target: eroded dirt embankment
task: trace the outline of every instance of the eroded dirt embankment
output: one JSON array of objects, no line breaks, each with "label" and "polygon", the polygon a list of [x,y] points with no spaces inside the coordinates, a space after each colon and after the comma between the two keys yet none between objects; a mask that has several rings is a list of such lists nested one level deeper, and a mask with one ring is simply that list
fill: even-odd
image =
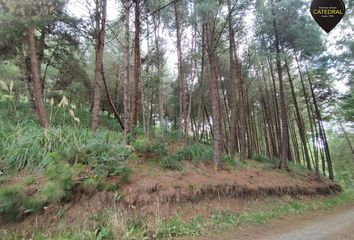
[{"label": "eroded dirt embankment", "polygon": [[[59,205],[51,204],[36,214],[28,216],[22,221],[7,227],[10,229],[23,231],[29,233],[34,229],[56,229],[61,220],[57,212],[65,213],[65,221],[68,226],[79,223],[85,229],[95,224],[91,217],[98,214],[103,210],[123,210],[130,218],[135,215],[148,216],[154,219],[178,215],[185,219],[193,218],[197,215],[208,215],[214,211],[227,209],[237,213],[249,207],[248,202],[253,202],[259,206],[265,205],[274,198],[279,198],[286,201],[295,198],[302,198],[331,195],[341,191],[340,186],[324,178],[320,178],[310,173],[284,172],[272,169],[248,167],[236,170],[223,171],[215,173],[211,166],[201,166],[192,169],[188,172],[164,171],[154,168],[150,169],[146,166],[141,166],[136,168],[129,184],[125,184],[115,192],[96,191],[88,192],[79,185],[75,188],[73,196],[70,200]],[[119,178],[113,177],[107,180],[119,183]]]},{"label": "eroded dirt embankment", "polygon": [[249,168],[235,171],[224,171],[220,173],[208,172],[203,171],[203,174],[190,173],[186,174],[175,172],[166,173],[165,175],[152,178],[143,175],[136,174],[133,178],[130,184],[123,188],[125,198],[123,202],[126,207],[138,208],[157,203],[161,204],[186,203],[197,203],[202,201],[220,199],[252,199],[266,197],[280,197],[286,195],[293,197],[306,196],[320,196],[333,194],[341,191],[340,185],[309,173],[305,174],[286,173],[273,170],[257,169]]}]

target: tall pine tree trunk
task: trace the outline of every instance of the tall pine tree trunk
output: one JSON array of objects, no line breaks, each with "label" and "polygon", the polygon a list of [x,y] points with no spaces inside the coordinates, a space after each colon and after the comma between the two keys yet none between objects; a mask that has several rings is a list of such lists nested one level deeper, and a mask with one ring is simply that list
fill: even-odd
[{"label": "tall pine tree trunk", "polygon": [[230,147],[229,145],[230,150],[230,154],[233,156],[235,155],[237,147],[237,113],[236,115],[237,108],[237,98],[236,87],[237,83],[236,82],[235,69],[236,65],[235,56],[235,35],[232,22],[231,13],[231,5],[230,0],[227,1],[229,14],[230,15],[229,22],[229,46],[230,44],[229,52],[230,64],[229,75],[228,98],[229,103],[230,107]]},{"label": "tall pine tree trunk", "polygon": [[37,54],[35,41],[34,30],[32,27],[27,27],[26,32],[26,37],[28,48],[28,53],[30,60],[31,70],[31,74],[33,86],[33,96],[37,114],[39,118],[41,125],[44,129],[48,127],[48,119],[46,113],[44,102],[42,84],[40,78],[40,67]]},{"label": "tall pine tree trunk", "polygon": [[137,124],[137,120],[139,112],[140,106],[139,92],[140,72],[140,63],[141,59],[140,52],[140,33],[141,29],[140,24],[140,0],[135,0],[135,28],[134,49],[134,95],[133,99],[132,116],[132,127],[135,127]]},{"label": "tall pine tree trunk", "polygon": [[26,93],[29,104],[30,103],[34,110],[36,110],[36,106],[35,105],[33,95],[33,91],[31,85],[31,76],[30,72],[26,63],[25,57],[24,55],[23,44],[21,44],[18,50],[19,53],[18,57],[18,66],[20,70],[21,74],[21,76],[25,84]]},{"label": "tall pine tree trunk", "polygon": [[307,143],[306,132],[302,117],[300,112],[296,95],[293,82],[290,71],[289,66],[287,62],[285,62],[286,72],[287,70],[288,79],[290,84],[291,92],[295,109],[296,116],[297,120],[297,124],[299,129],[300,137],[302,144],[305,156],[305,159],[307,167],[310,171],[312,169],[309,155]]},{"label": "tall pine tree trunk", "polygon": [[175,19],[176,30],[177,44],[178,66],[178,76],[179,98],[179,127],[183,130],[186,137],[187,137],[188,133],[187,126],[186,109],[185,88],[184,66],[183,65],[183,56],[181,42],[182,35],[181,30],[181,25],[180,20],[181,22],[180,14],[177,1],[174,3]]},{"label": "tall pine tree trunk", "polygon": [[320,137],[325,153],[326,161],[328,169],[329,177],[332,180],[334,180],[334,176],[331,158],[327,139],[324,127],[322,118],[314,91],[313,85],[311,79],[307,66],[306,67],[306,71],[310,88],[311,93],[314,106],[315,110],[315,114],[318,124]]},{"label": "tall pine tree trunk", "polygon": [[99,125],[100,115],[100,91],[102,78],[103,66],[103,58],[104,42],[105,34],[106,12],[107,0],[101,0],[96,2],[96,10],[95,14],[96,28],[96,48],[95,71],[95,80],[93,96],[92,120],[92,131],[96,131]]},{"label": "tall pine tree trunk", "polygon": [[129,30],[130,32],[129,26],[130,2],[129,0],[125,0],[124,6],[125,10],[125,41],[124,45],[125,67],[125,74],[124,95],[124,126],[125,144],[129,144],[129,140],[130,126],[131,104],[130,83],[130,58],[129,43],[130,35]]},{"label": "tall pine tree trunk", "polygon": [[206,30],[206,34],[207,48],[209,64],[209,71],[210,85],[209,83],[211,99],[212,117],[212,127],[214,150],[214,158],[215,170],[218,171],[221,169],[221,157],[223,145],[222,131],[221,122],[220,107],[218,87],[217,80],[217,73],[216,58],[214,42],[215,37],[214,34],[214,30],[212,25],[210,22],[205,24]]},{"label": "tall pine tree trunk", "polygon": [[161,128],[163,129],[165,128],[164,123],[164,118],[163,99],[163,90],[162,92],[163,83],[161,75],[161,65],[160,46],[160,42],[159,44],[160,36],[160,15],[158,15],[157,18],[157,24],[155,18],[153,18],[154,28],[155,42],[155,46],[157,54],[157,61],[156,65],[157,69],[157,75],[158,99],[157,98],[158,104],[159,120]]},{"label": "tall pine tree trunk", "polygon": [[280,54],[281,54],[280,45],[279,31],[277,25],[275,17],[275,12],[273,4],[273,0],[271,1],[272,7],[273,23],[273,27],[275,39],[276,56],[276,60],[277,70],[279,82],[280,104],[281,131],[281,157],[280,155],[281,160],[279,164],[279,169],[288,169],[289,153],[289,140],[288,121],[288,117],[287,113],[285,95],[283,78],[282,73],[281,59]]}]

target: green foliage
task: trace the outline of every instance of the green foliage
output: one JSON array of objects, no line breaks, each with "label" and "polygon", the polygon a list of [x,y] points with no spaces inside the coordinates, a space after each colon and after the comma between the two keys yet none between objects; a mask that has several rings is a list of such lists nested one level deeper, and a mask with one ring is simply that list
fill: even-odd
[{"label": "green foliage", "polygon": [[122,168],[121,168],[119,172],[120,178],[121,183],[128,183],[129,181],[129,177],[132,175],[133,171],[129,168],[125,166]]},{"label": "green foliage", "polygon": [[154,155],[155,153],[158,156],[163,156],[167,154],[167,149],[165,144],[158,140],[159,141],[154,141],[152,147]]},{"label": "green foliage", "polygon": [[[354,189],[354,163],[353,165],[354,158],[347,141],[343,133],[339,134],[334,132],[328,132],[328,137],[330,153],[333,160],[333,164],[335,175],[335,180],[342,186],[346,189]],[[349,139],[353,144],[353,135],[347,134]]]},{"label": "green foliage", "polygon": [[0,216],[1,216],[6,220],[14,220],[19,219],[24,211],[23,207],[24,197],[25,199],[24,191],[23,187],[19,186],[11,186],[13,187],[9,187],[1,188],[0,193]]},{"label": "green foliage", "polygon": [[198,216],[187,222],[182,221],[178,216],[171,218],[162,224],[158,231],[158,238],[164,239],[166,238],[170,239],[169,238],[185,236],[190,236],[192,237],[199,236],[204,227],[205,223],[204,224],[205,220],[203,216]]},{"label": "green foliage", "polygon": [[181,166],[180,160],[178,155],[172,155],[174,156],[168,155],[160,159],[159,164],[162,169],[175,170],[181,170],[182,168],[182,164]]},{"label": "green foliage", "polygon": [[234,214],[230,211],[226,210],[227,211],[215,211],[211,217],[211,219],[213,226],[216,230],[221,230],[226,228],[227,226],[232,225],[238,225],[240,222],[236,215]]},{"label": "green foliage", "polygon": [[86,179],[85,179],[82,184],[82,186],[85,190],[89,191],[93,191],[97,189],[101,181],[101,180],[97,178],[90,177]]},{"label": "green foliage", "polygon": [[34,213],[40,211],[45,206],[46,202],[45,198],[42,196],[34,197],[36,196],[30,196],[32,197],[27,197],[23,204],[24,205],[25,213]]},{"label": "green foliage", "polygon": [[109,220],[111,217],[109,212],[107,211],[102,211],[92,216],[92,220],[93,220],[98,223],[97,226],[94,231],[94,239],[99,240],[106,240],[113,239],[113,235],[110,221]]},{"label": "green foliage", "polygon": [[[3,131],[0,132],[0,139],[2,143],[0,146],[0,157],[6,169],[11,169],[20,170],[26,167],[32,169],[47,167],[49,171],[54,170],[49,165],[55,166],[57,163],[68,164],[82,163],[91,165],[100,176],[110,176],[120,174],[131,151],[124,147],[122,135],[109,131],[101,131],[95,134],[89,129],[78,127],[63,126],[57,128],[55,127],[44,130],[38,125],[33,122],[25,121],[16,126],[7,122],[0,122],[0,127]],[[164,145],[156,145],[154,147],[156,151],[163,152]]]},{"label": "green foliage", "polygon": [[143,136],[144,134],[144,129],[140,127],[135,127],[132,131],[132,135],[137,136]]},{"label": "green foliage", "polygon": [[168,141],[171,142],[182,140],[184,138],[184,134],[183,131],[179,130],[171,130],[169,131],[165,134]]},{"label": "green foliage", "polygon": [[150,153],[152,150],[151,144],[149,140],[147,138],[143,137],[139,137],[133,142],[133,146],[136,152],[144,154],[146,153]]},{"label": "green foliage", "polygon": [[25,178],[24,182],[25,186],[27,186],[33,184],[35,181],[36,180],[34,176],[29,176]]},{"label": "green foliage", "polygon": [[261,155],[255,155],[253,158],[253,160],[261,162],[273,164],[277,164],[280,160],[278,158],[274,157],[269,157]]},{"label": "green foliage", "polygon": [[26,195],[23,186],[19,185],[11,186],[2,187],[0,191],[0,217],[7,221],[19,220],[26,214],[36,212],[42,209],[45,203],[45,199],[40,197],[30,196],[32,197]]},{"label": "green foliage", "polygon": [[[122,216],[125,220],[122,224],[122,230],[121,235],[117,236],[113,235],[114,229],[111,221],[112,217],[112,212],[104,211],[92,215],[91,219],[96,227],[92,230],[83,230],[75,226],[69,229],[61,229],[56,233],[49,233],[35,232],[32,238],[35,239],[95,239],[115,239],[116,236],[120,239],[148,239],[153,235],[155,239],[168,239],[182,237],[196,237],[205,233],[205,231],[218,231],[236,226],[243,226],[264,224],[275,218],[299,214],[309,211],[317,210],[329,209],[339,205],[348,204],[354,200],[354,191],[348,191],[329,198],[321,198],[309,201],[294,200],[287,202],[276,200],[266,206],[257,207],[256,202],[252,202],[248,205],[249,209],[238,213],[234,213],[228,210],[219,210],[212,213],[210,217],[197,216],[188,221],[184,221],[177,215],[165,220],[159,220],[156,225],[152,225],[148,224],[140,217],[129,218],[128,216]],[[6,239],[23,239],[18,234],[0,230],[0,234]]]},{"label": "green foliage", "polygon": [[202,162],[208,162],[213,160],[213,149],[211,146],[199,143],[192,142],[181,149],[178,151],[182,151],[182,153],[176,153],[178,154],[182,154],[183,152],[183,158],[186,160],[192,161],[193,163]]},{"label": "green foliage", "polygon": [[[43,166],[46,158],[69,158],[72,154],[67,149],[76,149],[72,146],[83,146],[87,140],[92,136],[89,129],[68,127],[50,128],[48,130],[44,130],[38,125],[30,121],[24,121],[17,125],[13,125],[6,122],[0,122],[1,128],[4,129],[4,135],[0,136],[3,144],[0,147],[0,154],[6,167],[12,169],[20,170],[26,167],[33,169]],[[60,154],[62,156],[54,156]]]},{"label": "green foliage", "polygon": [[144,137],[139,137],[133,142],[133,146],[136,152],[143,154],[153,153],[157,155],[158,156],[162,156],[166,154],[167,154],[167,149],[165,144],[159,140],[157,139],[151,141]]},{"label": "green foliage", "polygon": [[243,163],[239,162],[241,161],[236,161],[234,157],[230,155],[223,155],[222,158],[223,162],[228,166],[234,168],[242,167]]},{"label": "green foliage", "polygon": [[111,176],[115,175],[120,174],[125,171],[125,164],[131,152],[130,150],[125,147],[122,143],[123,141],[119,142],[111,138],[109,134],[99,134],[94,137],[90,139],[86,145],[83,150],[85,153],[85,159],[84,163],[91,165],[100,176]]},{"label": "green foliage", "polygon": [[41,191],[41,192],[47,201],[55,202],[57,203],[66,196],[66,192],[67,193],[61,184],[57,182],[53,181],[48,181],[43,187]]}]

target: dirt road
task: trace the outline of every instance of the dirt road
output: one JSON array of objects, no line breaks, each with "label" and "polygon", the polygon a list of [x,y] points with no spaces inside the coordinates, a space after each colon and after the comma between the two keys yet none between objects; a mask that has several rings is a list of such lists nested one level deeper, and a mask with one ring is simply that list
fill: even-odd
[{"label": "dirt road", "polygon": [[207,237],[200,238],[204,240],[283,240],[354,240],[354,203],[353,205],[337,208],[333,210],[311,213],[299,216],[291,217],[275,220],[268,224],[260,226],[255,226],[242,229],[235,229],[222,233],[213,234]]}]

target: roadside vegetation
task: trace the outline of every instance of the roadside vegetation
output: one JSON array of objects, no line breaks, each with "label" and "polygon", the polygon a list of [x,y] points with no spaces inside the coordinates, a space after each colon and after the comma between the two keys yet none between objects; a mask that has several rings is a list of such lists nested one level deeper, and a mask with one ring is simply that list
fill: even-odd
[{"label": "roadside vegetation", "polygon": [[[182,219],[178,214],[167,218],[157,218],[153,219],[142,216],[129,217],[124,209],[119,207],[119,203],[124,197],[120,191],[120,187],[129,182],[130,177],[136,170],[128,165],[129,161],[139,165],[147,161],[163,171],[187,171],[185,161],[196,166],[202,164],[212,166],[213,152],[211,145],[207,143],[198,143],[190,139],[188,145],[182,144],[185,140],[179,131],[164,132],[163,139],[160,130],[156,128],[154,137],[147,139],[138,127],[131,136],[132,146],[124,145],[123,135],[110,128],[110,122],[115,120],[108,117],[104,120],[108,126],[93,134],[82,122],[78,124],[68,117],[63,119],[64,112],[57,106],[53,106],[53,111],[57,111],[50,128],[44,130],[23,111],[26,107],[18,108],[16,113],[2,112],[0,122],[2,131],[0,135],[2,144],[0,148],[1,166],[0,214],[3,224],[16,225],[28,216],[35,214],[43,214],[48,205],[70,202],[80,191],[88,194],[100,191],[112,191],[116,193],[116,209],[107,209],[94,214],[89,217],[95,229],[81,229],[80,225],[66,226],[65,211],[62,207],[57,208],[56,213],[63,225],[51,231],[34,231],[30,233],[12,232],[8,230],[2,230],[1,239],[16,239],[22,236],[30,236],[34,239],[118,239],[121,235],[125,239],[162,239],[185,236],[199,236],[212,231],[219,231],[231,227],[266,223],[274,218],[297,214],[312,210],[322,210],[348,203],[354,199],[354,195],[352,191],[353,181],[352,171],[345,167],[350,154],[346,149],[340,136],[333,136],[333,148],[343,147],[334,166],[336,171],[337,180],[345,191],[334,197],[311,200],[288,200],[264,199],[265,204],[260,207],[254,202],[249,203],[242,212],[222,211],[214,211],[208,216],[196,216],[190,219]],[[224,155],[223,160],[226,168],[264,167],[271,168],[276,165],[279,159],[256,155],[253,163],[240,163],[230,156]],[[290,163],[291,170],[301,173],[307,173],[306,168],[298,164]],[[15,124],[11,114],[24,117]],[[111,177],[118,177],[112,182],[106,181]],[[338,157],[334,151],[333,156]]]},{"label": "roadside vegetation", "polygon": [[311,0],[132,0],[0,0],[0,239],[111,239],[142,240],[200,236],[212,231],[220,231],[229,227],[265,223],[271,219],[312,210],[327,209],[353,200],[354,179],[353,136],[354,82],[353,1],[348,4],[349,10],[338,27],[339,32],[348,34],[340,38],[325,35],[308,14],[303,14]]}]

